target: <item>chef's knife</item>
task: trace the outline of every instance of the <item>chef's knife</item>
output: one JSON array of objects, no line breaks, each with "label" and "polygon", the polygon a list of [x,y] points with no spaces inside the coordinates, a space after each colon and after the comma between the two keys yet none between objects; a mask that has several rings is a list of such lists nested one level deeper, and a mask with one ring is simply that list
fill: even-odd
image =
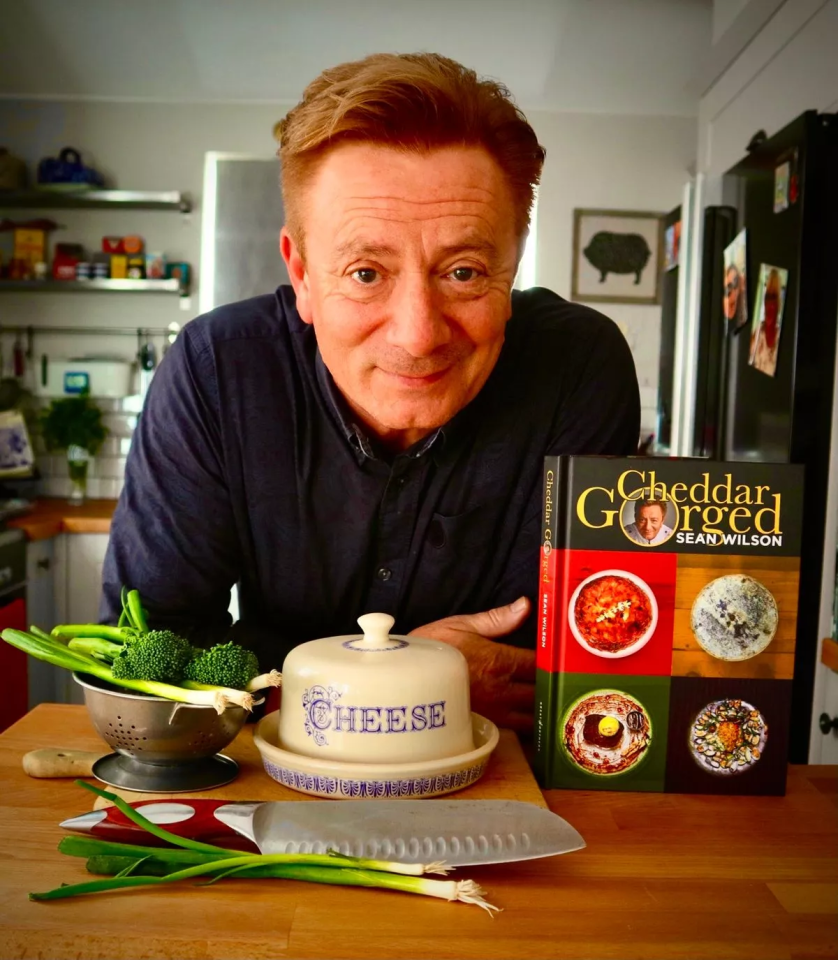
[{"label": "chef's knife", "polygon": [[[231,846],[230,840],[245,838],[263,853],[324,853],[331,849],[354,856],[414,863],[443,860],[454,866],[525,860],[571,852],[585,847],[584,839],[570,824],[548,810],[518,800],[386,800],[237,802],[191,798],[160,801],[142,801],[131,804],[147,818],[179,836]],[[112,806],[65,820],[60,826],[118,842],[148,845],[155,839]]]}]

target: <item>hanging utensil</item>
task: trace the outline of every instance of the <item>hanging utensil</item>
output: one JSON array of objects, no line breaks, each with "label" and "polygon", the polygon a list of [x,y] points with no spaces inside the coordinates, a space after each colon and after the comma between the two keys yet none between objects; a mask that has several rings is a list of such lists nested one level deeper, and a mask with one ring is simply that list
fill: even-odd
[{"label": "hanging utensil", "polygon": [[139,355],[139,360],[141,369],[149,372],[154,370],[156,366],[156,350],[154,345],[150,338],[150,330],[144,331],[144,341],[140,348]]},{"label": "hanging utensil", "polygon": [[14,376],[19,379],[22,379],[25,373],[25,354],[20,331],[16,333],[13,349],[13,358]]},{"label": "hanging utensil", "polygon": [[140,394],[144,398],[150,384],[156,364],[156,351],[153,343],[150,338],[150,331],[146,329],[143,333],[143,338],[139,349],[138,358],[140,370]]}]

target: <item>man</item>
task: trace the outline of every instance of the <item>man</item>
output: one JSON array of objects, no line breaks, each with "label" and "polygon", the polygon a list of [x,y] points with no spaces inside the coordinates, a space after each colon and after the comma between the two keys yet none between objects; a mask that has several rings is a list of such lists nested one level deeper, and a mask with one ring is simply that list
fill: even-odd
[{"label": "man", "polygon": [[208,643],[227,634],[229,589],[239,583],[240,620],[229,636],[254,647],[264,668],[280,667],[288,649],[311,638],[357,632],[357,616],[378,610],[394,615],[397,628],[457,645],[470,663],[473,710],[520,730],[532,725],[535,623],[529,598],[536,589],[543,457],[546,453],[633,453],[640,431],[638,390],[631,354],[615,325],[592,310],[568,303],[547,290],[512,291],[544,155],[532,129],[502,89],[443,56],[377,55],[324,72],[277,128],[287,222],[279,241],[292,283],[272,295],[222,307],[186,326],[154,378],[134,437],[105,565],[102,619],[116,619],[121,584],[139,589],[153,622],[173,625]]},{"label": "man", "polygon": [[733,330],[738,330],[747,321],[746,308],[746,294],[743,288],[742,276],[736,266],[732,264],[727,267],[725,275],[724,302],[724,314],[726,318],[734,323]]},{"label": "man", "polygon": [[664,523],[666,505],[665,501],[648,499],[638,502],[635,507],[635,521],[624,528],[628,536],[636,542],[645,546],[651,546],[666,542],[674,531]]}]

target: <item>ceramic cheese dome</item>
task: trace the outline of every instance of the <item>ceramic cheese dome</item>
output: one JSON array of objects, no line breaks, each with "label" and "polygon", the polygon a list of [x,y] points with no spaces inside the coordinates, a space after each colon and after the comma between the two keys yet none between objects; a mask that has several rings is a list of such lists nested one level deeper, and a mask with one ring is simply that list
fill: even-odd
[{"label": "ceramic cheese dome", "polygon": [[475,748],[470,702],[468,664],[459,650],[442,642],[429,639],[390,635],[395,619],[384,613],[369,613],[357,619],[363,634],[316,639],[294,648],[285,659],[282,671],[282,701],[279,722],[279,747],[294,754],[331,761],[380,764],[413,763],[467,754]]}]

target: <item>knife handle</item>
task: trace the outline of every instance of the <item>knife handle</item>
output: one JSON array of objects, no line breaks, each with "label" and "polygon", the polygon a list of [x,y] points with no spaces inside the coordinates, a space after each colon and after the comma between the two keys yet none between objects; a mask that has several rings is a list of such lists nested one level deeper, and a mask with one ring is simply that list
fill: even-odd
[{"label": "knife handle", "polygon": [[[258,853],[258,847],[251,841],[214,816],[216,810],[227,805],[232,801],[204,798],[173,798],[133,802],[129,805],[151,821],[178,837],[206,842],[228,848]],[[114,805],[65,823],[70,829],[81,830],[97,837],[115,842],[156,846],[165,846],[167,842],[150,833],[130,819]]]}]

